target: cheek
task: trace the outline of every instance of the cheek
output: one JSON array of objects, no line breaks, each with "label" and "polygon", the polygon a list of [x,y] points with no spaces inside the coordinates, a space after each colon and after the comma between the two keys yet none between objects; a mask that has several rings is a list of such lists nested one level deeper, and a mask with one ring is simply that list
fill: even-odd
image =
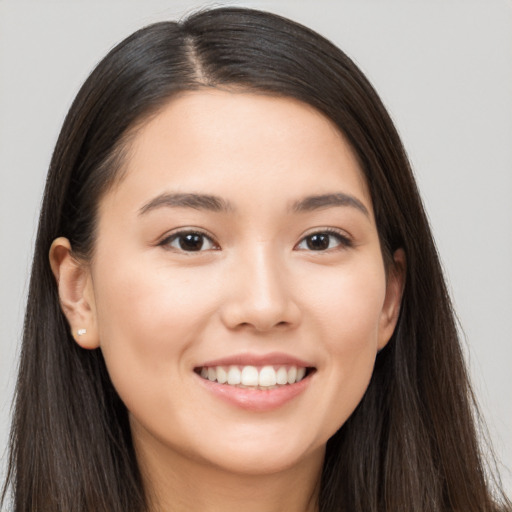
[{"label": "cheek", "polygon": [[193,330],[213,307],[212,303],[214,284],[202,279],[195,268],[187,272],[177,271],[169,266],[153,264],[142,259],[136,262],[117,258],[117,265],[104,265],[95,272],[95,297],[102,342],[108,344],[122,333],[129,339],[139,340],[142,344],[160,340],[170,340],[178,332]]},{"label": "cheek", "polygon": [[105,264],[95,272],[95,296],[100,344],[112,381],[125,402],[149,392],[152,384],[158,380],[171,383],[180,378],[180,372],[190,370],[181,366],[188,360],[184,356],[202,331],[214,308],[213,299],[217,294],[207,291],[214,285],[205,281],[201,290],[197,285],[201,276],[190,272],[176,272],[171,268],[148,264],[142,259],[136,263],[120,258],[112,258],[118,265]]},{"label": "cheek", "polygon": [[368,346],[373,347],[377,341],[381,317],[386,291],[386,282],[384,269],[380,257],[373,260],[356,262],[351,266],[332,273],[317,281],[316,294],[311,300],[311,304],[318,329],[322,330],[323,334],[322,338],[328,343],[333,354],[354,354]]},{"label": "cheek", "polygon": [[322,283],[323,292],[317,296],[314,305],[315,328],[322,334],[317,338],[322,345],[324,356],[318,377],[323,379],[324,384],[319,390],[330,398],[322,402],[322,396],[318,395],[318,402],[323,404],[323,423],[328,438],[345,422],[355,409],[364,395],[372,375],[378,346],[380,317],[385,297],[385,275],[382,265],[366,265],[363,270],[356,268],[349,272],[340,272],[338,276]]}]

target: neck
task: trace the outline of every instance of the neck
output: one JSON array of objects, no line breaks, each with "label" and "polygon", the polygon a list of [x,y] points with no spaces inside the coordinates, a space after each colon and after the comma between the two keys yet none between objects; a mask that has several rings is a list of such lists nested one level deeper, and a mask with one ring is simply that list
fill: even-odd
[{"label": "neck", "polygon": [[221,468],[198,461],[192,460],[173,451],[163,451],[161,446],[150,447],[144,442],[145,446],[135,446],[149,502],[149,511],[154,512],[222,512],[280,512],[284,510],[292,510],[296,512],[318,512],[318,500],[324,453],[323,449],[308,456],[292,467],[268,474],[244,473],[231,472]]}]

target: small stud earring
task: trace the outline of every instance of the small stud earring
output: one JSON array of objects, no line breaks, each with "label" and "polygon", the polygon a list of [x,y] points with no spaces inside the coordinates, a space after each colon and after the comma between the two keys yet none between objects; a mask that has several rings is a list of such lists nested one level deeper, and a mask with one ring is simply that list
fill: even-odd
[{"label": "small stud earring", "polygon": [[78,336],[82,336],[82,335],[86,334],[87,330],[84,328],[80,328],[82,329],[78,329],[77,332]]}]

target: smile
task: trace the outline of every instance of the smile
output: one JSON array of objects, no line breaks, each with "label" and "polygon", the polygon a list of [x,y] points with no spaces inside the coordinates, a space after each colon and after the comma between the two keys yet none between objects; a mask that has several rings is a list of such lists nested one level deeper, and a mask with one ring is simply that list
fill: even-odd
[{"label": "smile", "polygon": [[317,369],[312,362],[300,359],[285,353],[274,352],[263,354],[240,354],[203,362],[194,368],[194,372],[201,387],[218,399],[231,406],[253,412],[268,412],[284,406],[289,403],[295,403],[299,396],[303,395],[314,380]]},{"label": "smile", "polygon": [[308,370],[312,370],[306,367],[294,365],[271,365],[259,366],[247,365],[245,366],[233,365],[227,366],[203,366],[194,370],[204,379],[221,384],[225,384],[242,388],[248,388],[264,390],[274,389],[278,387],[294,384],[299,382],[308,374]]}]

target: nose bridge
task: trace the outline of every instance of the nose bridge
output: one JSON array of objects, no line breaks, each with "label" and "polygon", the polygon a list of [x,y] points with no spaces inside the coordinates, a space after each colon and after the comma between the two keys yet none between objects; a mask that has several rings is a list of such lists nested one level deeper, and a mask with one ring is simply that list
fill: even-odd
[{"label": "nose bridge", "polygon": [[259,331],[269,330],[277,326],[291,326],[297,324],[299,311],[294,296],[289,277],[289,271],[283,258],[273,250],[273,244],[262,241],[253,244],[240,254],[235,263],[236,267],[232,273],[232,279],[230,298],[225,313],[225,319],[231,328],[242,325],[251,326]]},{"label": "nose bridge", "polygon": [[259,305],[262,309],[278,307],[286,298],[287,292],[285,283],[286,279],[285,271],[279,257],[264,243],[261,243],[253,253],[251,259],[251,254],[247,254],[247,259],[248,267],[246,273],[246,277],[251,284],[248,288],[249,296],[251,295],[255,305]]}]

